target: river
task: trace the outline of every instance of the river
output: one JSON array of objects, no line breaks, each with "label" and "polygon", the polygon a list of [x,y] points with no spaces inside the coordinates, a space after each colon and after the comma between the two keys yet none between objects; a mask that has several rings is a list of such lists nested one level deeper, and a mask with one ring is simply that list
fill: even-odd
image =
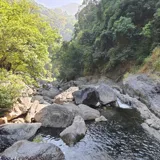
[{"label": "river", "polygon": [[108,108],[102,111],[101,109],[101,114],[105,116],[109,120],[106,122],[100,122],[96,123],[92,121],[86,123],[87,127],[87,133],[83,139],[75,145],[70,147],[68,146],[59,138],[59,134],[62,130],[61,129],[45,128],[41,128],[34,139],[35,142],[38,138],[41,143],[42,142],[52,143],[58,146],[63,152],[65,154],[66,160],[107,160],[106,155],[110,155],[113,159],[118,160],[160,160],[160,143],[155,139],[146,133],[145,133],[140,124],[141,124],[142,120],[139,115],[135,110],[131,109],[122,109]]}]

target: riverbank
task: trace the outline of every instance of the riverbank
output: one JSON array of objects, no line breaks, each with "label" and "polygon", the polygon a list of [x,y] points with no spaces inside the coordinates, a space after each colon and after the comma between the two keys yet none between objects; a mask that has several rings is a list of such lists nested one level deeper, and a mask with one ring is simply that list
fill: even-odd
[{"label": "riverbank", "polygon": [[[98,122],[101,123],[107,123],[107,121],[106,116],[101,118],[102,113],[106,111],[108,107],[119,108],[123,108],[122,113],[124,109],[135,110],[139,113],[142,120],[138,121],[139,125],[143,128],[147,135],[149,135],[154,139],[160,140],[160,125],[159,112],[160,104],[158,100],[160,99],[160,84],[158,80],[155,80],[148,76],[143,74],[139,75],[133,75],[124,80],[124,82],[120,84],[115,83],[107,78],[96,78],[90,77],[80,78],[75,81],[71,81],[66,83],[61,84],[57,83],[53,83],[45,84],[45,82],[41,82],[41,87],[35,92],[30,89],[28,90],[30,94],[24,94],[27,95],[32,95],[19,98],[18,105],[9,113],[7,113],[8,116],[1,118],[1,122],[11,122],[10,126],[14,124],[11,123],[22,123],[23,124],[37,122],[44,127],[60,128],[65,129],[63,132],[59,133],[59,137],[66,143],[70,146],[74,146],[78,142],[85,137],[85,134],[88,133],[88,128],[84,121],[93,120],[98,119],[98,121],[106,121],[106,122]],[[0,125],[0,130],[3,131],[0,139],[4,145],[1,151],[6,150],[2,155],[6,156],[7,148],[13,144],[15,148],[14,143],[20,140],[27,140],[31,137],[21,136],[21,138],[16,139],[9,144],[5,145],[9,140],[12,136],[8,133],[12,133],[12,127],[9,128],[9,130],[5,131],[6,126],[8,128],[8,124]],[[28,142],[22,142],[22,150],[26,143],[28,147]],[[8,140],[3,138],[7,132],[8,135]],[[39,126],[32,134],[33,137],[38,130]],[[99,113],[99,108],[103,112]],[[17,124],[19,129],[21,127]],[[33,144],[31,143],[29,146]]]}]

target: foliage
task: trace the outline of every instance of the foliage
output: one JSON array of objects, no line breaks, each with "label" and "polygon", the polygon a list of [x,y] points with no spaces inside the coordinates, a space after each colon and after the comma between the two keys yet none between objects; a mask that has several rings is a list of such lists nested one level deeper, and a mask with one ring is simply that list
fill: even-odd
[{"label": "foliage", "polygon": [[23,78],[19,75],[12,74],[12,72],[7,72],[6,70],[2,69],[0,71],[0,108],[10,108],[16,100],[20,95],[21,91],[25,86],[24,81],[23,83]]},{"label": "foliage", "polygon": [[147,57],[144,62],[144,63],[140,69],[139,71],[144,73],[149,72],[151,73],[158,72],[160,73],[160,47],[156,47],[153,51],[151,55],[152,56]]},{"label": "foliage", "polygon": [[13,71],[13,73],[22,73],[29,74],[33,79],[49,76],[49,72],[45,69],[45,65],[50,62],[50,57],[54,52],[56,46],[59,39],[59,36],[56,31],[51,28],[37,13],[38,8],[34,4],[29,1],[25,0],[16,0],[11,2],[4,0],[0,0],[0,21],[1,19],[0,28],[0,68],[3,68],[9,71]]},{"label": "foliage", "polygon": [[52,28],[53,29],[54,29],[58,30],[62,37],[64,41],[70,41],[72,37],[74,29],[74,25],[76,21],[75,16],[71,15],[68,15],[66,11],[65,13],[62,9],[58,8],[54,9],[49,9],[41,5],[39,5],[39,12],[42,17],[49,23]]},{"label": "foliage", "polygon": [[160,5],[159,0],[122,0],[100,0],[102,1],[94,0],[85,0],[78,15],[78,22],[75,26],[75,31],[74,38],[67,44],[67,48],[63,45],[60,52],[64,56],[58,56],[59,65],[60,69],[60,76],[65,79],[66,77],[71,79],[75,77],[87,74],[105,74],[109,71],[113,70],[120,64],[134,61],[136,65],[141,65],[145,59],[155,47],[159,45],[160,41]]}]

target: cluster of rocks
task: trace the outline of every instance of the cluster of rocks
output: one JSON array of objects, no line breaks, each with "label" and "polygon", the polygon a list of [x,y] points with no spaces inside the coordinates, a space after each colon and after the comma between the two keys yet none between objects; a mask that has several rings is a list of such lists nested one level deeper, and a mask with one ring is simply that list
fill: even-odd
[{"label": "cluster of rocks", "polygon": [[[19,98],[18,101],[10,112],[6,114],[6,117],[1,118],[0,122],[9,121],[16,123],[23,123],[21,124],[8,124],[0,126],[0,141],[2,145],[0,152],[4,151],[1,156],[13,159],[17,157],[21,159],[38,159],[55,159],[64,160],[64,155],[60,149],[52,144],[35,144],[37,143],[26,141],[32,137],[41,126],[46,127],[61,128],[65,128],[60,134],[60,136],[67,145],[73,145],[84,137],[87,129],[85,121],[90,120],[95,120],[96,122],[107,121],[106,117],[101,116],[99,110],[98,112],[97,107],[101,107],[108,106],[124,108],[134,108],[139,111],[144,121],[142,127],[149,133],[160,140],[160,83],[145,75],[133,75],[124,80],[122,90],[120,87],[109,81],[100,79],[97,82],[89,78],[87,79],[83,78],[63,84],[59,87],[56,83],[56,87],[51,84],[45,86],[41,88],[32,96],[24,96]],[[32,150],[28,148],[36,148]],[[33,124],[30,122],[37,122]]]},{"label": "cluster of rocks", "polygon": [[37,131],[41,126],[41,123],[28,124],[24,123],[25,124],[5,124],[0,126],[0,152],[2,152],[0,155],[0,159],[5,160],[15,160],[19,159],[26,160],[52,160],[50,159],[59,160],[65,160],[64,155],[60,149],[54,145],[52,144],[43,143],[39,143],[29,142],[28,140],[32,137],[34,136]]}]

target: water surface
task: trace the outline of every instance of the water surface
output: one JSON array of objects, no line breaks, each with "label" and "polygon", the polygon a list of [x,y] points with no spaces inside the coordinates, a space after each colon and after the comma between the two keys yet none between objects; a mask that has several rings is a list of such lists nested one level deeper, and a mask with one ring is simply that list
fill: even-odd
[{"label": "water surface", "polygon": [[59,137],[59,133],[63,130],[58,129],[46,128],[41,128],[39,132],[36,137],[42,137],[42,142],[52,143],[60,147],[64,154],[65,154],[66,160],[94,160],[94,158],[98,160],[107,160],[107,154],[116,160],[160,160],[160,144],[157,140],[145,133],[140,124],[142,121],[139,116],[137,112],[134,110],[112,109],[110,107],[109,109],[100,111],[108,120],[107,122],[101,122],[97,123],[93,122],[87,122],[87,128],[88,128],[86,136],[78,143],[74,146],[70,147],[66,145]]}]

